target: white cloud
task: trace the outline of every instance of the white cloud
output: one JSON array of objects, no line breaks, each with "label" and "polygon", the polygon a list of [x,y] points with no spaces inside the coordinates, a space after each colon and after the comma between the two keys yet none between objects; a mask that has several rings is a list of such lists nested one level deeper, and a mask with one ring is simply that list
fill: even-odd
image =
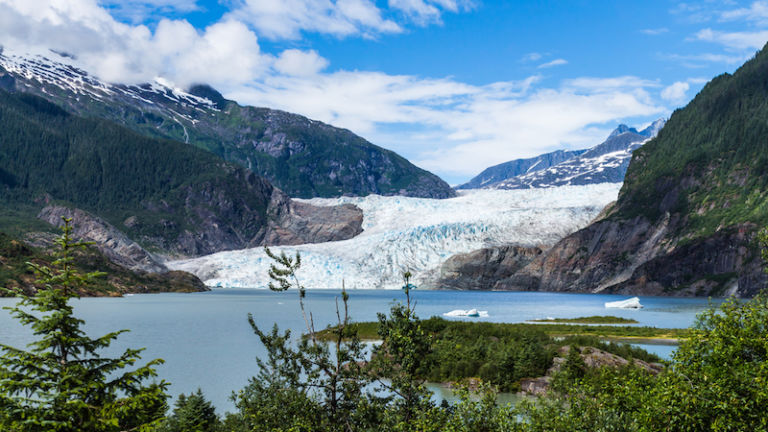
[{"label": "white cloud", "polygon": [[329,63],[325,58],[319,56],[317,52],[313,50],[307,51],[303,51],[296,49],[288,49],[281,53],[274,63],[274,68],[280,73],[291,76],[307,76],[314,75],[327,67]]},{"label": "white cloud", "polygon": [[648,35],[660,35],[669,32],[669,28],[651,28],[649,29],[644,29],[640,32]]},{"label": "white cloud", "polygon": [[432,23],[441,23],[442,14],[447,11],[455,13],[461,10],[468,10],[473,7],[473,3],[469,1],[455,0],[389,0],[388,4],[391,9],[398,10],[405,14],[410,20],[420,25],[426,25]]},{"label": "white cloud", "polygon": [[709,28],[700,31],[695,35],[696,39],[720,44],[728,48],[739,50],[752,49],[757,50],[762,49],[768,39],[768,30],[749,32],[726,32],[716,31]]},{"label": "white cloud", "polygon": [[201,9],[196,0],[100,0],[99,4],[109,9],[111,13],[121,19],[136,23],[140,23],[148,19],[159,16],[166,13],[186,13],[199,10]]},{"label": "white cloud", "polygon": [[687,82],[682,82],[678,81],[669,86],[664,88],[661,93],[662,100],[663,99],[673,103],[681,103],[686,101],[687,97],[686,93],[690,88],[690,84]]},{"label": "white cloud", "polygon": [[727,21],[738,20],[742,20],[762,22],[768,21],[768,2],[764,1],[755,1],[747,8],[740,8],[724,12],[721,15],[721,20]]},{"label": "white cloud", "polygon": [[543,56],[541,53],[535,52],[531,52],[522,57],[521,61],[524,62],[531,62],[540,60]]},{"label": "white cloud", "polygon": [[560,58],[547,62],[542,64],[538,66],[539,69],[555,67],[555,66],[559,66],[568,64],[568,61],[564,59]]},{"label": "white cloud", "polygon": [[383,33],[398,33],[404,31],[399,24],[382,16],[382,11],[371,0],[241,0],[229,15],[252,26],[262,35],[271,39],[298,39],[303,31],[325,33],[340,37],[355,35],[371,36]]},{"label": "white cloud", "polygon": [[[372,72],[337,72],[307,79],[276,77],[231,95],[242,102],[281,108],[350,129],[385,147],[407,153],[417,163],[440,174],[467,178],[488,166],[505,160],[536,155],[544,151],[569,146],[594,145],[604,138],[617,122],[629,117],[655,115],[665,110],[653,103],[645,87],[658,84],[630,77],[607,80],[586,78],[569,82],[560,88],[538,88],[539,76],[534,76],[522,81],[495,83],[483,86],[473,86],[448,79],[421,79],[411,76],[395,76]],[[407,126],[408,132],[391,131],[391,125]],[[590,84],[578,86],[571,83]]]},{"label": "white cloud", "polygon": [[742,55],[732,54],[704,53],[702,54],[695,54],[687,55],[673,54],[663,55],[663,57],[673,60],[680,61],[683,66],[690,68],[702,68],[707,66],[707,63],[721,63],[729,65],[739,65],[745,62],[753,54],[751,53]]},{"label": "white cloud", "polygon": [[93,0],[74,0],[54,2],[39,0],[0,0],[4,10],[0,17],[0,38],[6,46],[29,52],[46,52],[50,49],[75,54],[80,62],[91,72],[108,81],[130,83],[147,82],[160,75],[182,85],[205,81],[224,90],[250,81],[268,71],[273,58],[260,52],[257,36],[242,23],[231,19],[218,22],[200,31],[186,21],[162,19],[153,33],[147,26],[123,24],[117,21]]}]

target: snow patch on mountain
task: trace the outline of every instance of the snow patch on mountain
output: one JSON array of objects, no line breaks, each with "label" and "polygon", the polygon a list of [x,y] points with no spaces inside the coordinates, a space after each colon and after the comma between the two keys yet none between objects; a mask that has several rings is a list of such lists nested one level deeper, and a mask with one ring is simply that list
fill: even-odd
[{"label": "snow patch on mountain", "polygon": [[105,97],[111,97],[118,95],[132,99],[148,105],[157,105],[154,100],[161,98],[175,103],[207,110],[217,110],[215,103],[208,99],[194,95],[176,87],[170,82],[160,77],[155,78],[154,82],[140,85],[110,84],[95,77],[79,67],[77,59],[64,53],[50,52],[50,55],[35,55],[14,53],[4,48],[0,53],[0,68],[29,80],[36,80],[42,84],[54,86],[77,95],[89,96],[100,100]]},{"label": "snow patch on mountain", "polygon": [[[316,205],[355,204],[364,211],[363,233],[349,240],[317,244],[273,248],[276,252],[301,253],[302,267],[298,275],[307,288],[340,288],[343,280],[347,288],[373,289],[377,288],[394,289],[402,286],[401,273],[408,269],[414,274],[416,285],[422,285],[433,280],[441,264],[452,255],[491,246],[510,244],[529,246],[549,246],[565,236],[587,225],[607,204],[616,199],[621,184],[598,184],[585,186],[569,186],[546,189],[506,190],[462,190],[457,198],[440,200],[378,195],[305,200]],[[169,268],[193,272],[209,286],[232,288],[239,287],[266,288],[269,281],[267,273],[271,261],[260,247],[246,250],[223,252],[193,259],[173,261],[166,264]]]}]

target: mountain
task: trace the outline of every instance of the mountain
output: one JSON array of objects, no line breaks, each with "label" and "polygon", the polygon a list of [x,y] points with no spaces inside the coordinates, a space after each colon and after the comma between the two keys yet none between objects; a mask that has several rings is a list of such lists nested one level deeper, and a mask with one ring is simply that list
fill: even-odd
[{"label": "mountain", "polygon": [[585,152],[587,150],[581,150],[569,151],[559,150],[554,152],[543,154],[533,158],[523,159],[519,159],[507,162],[487,168],[467,183],[457,186],[456,189],[468,189],[491,188],[495,185],[505,180],[532,172],[542,170],[570,159]]},{"label": "mountain", "polygon": [[[567,185],[579,185],[605,183],[622,183],[633,151],[658,133],[664,125],[665,120],[659,119],[640,132],[623,124],[618,126],[603,143],[589,149],[569,152],[561,151],[545,154],[535,158],[512,161],[488,169],[460,188],[467,186],[500,189],[518,189],[551,187]],[[505,167],[524,166],[524,170],[509,170],[508,176],[498,167]],[[526,168],[528,161],[533,161]],[[491,180],[493,174],[497,174]]]},{"label": "mountain", "polygon": [[[263,178],[246,169],[224,161],[210,152],[176,141],[146,137],[110,121],[74,115],[40,97],[25,93],[11,93],[0,89],[0,227],[2,231],[24,230],[38,214],[52,223],[67,213],[60,208],[75,208],[91,215],[73,223],[86,223],[100,231],[91,235],[112,242],[115,252],[124,251],[127,262],[149,266],[146,271],[154,271],[152,260],[116,233],[121,232],[148,250],[173,255],[197,255],[267,244],[301,244],[347,239],[361,232],[362,212],[353,206],[321,207],[294,201]],[[42,213],[45,206],[58,206]]]},{"label": "mountain", "polygon": [[15,55],[7,51],[0,53],[0,86],[9,91],[30,93],[44,98],[80,116],[109,120],[125,126],[145,136],[178,140],[207,150],[264,177],[290,196],[307,198],[349,195],[358,196],[373,194],[444,198],[454,196],[455,192],[440,178],[415,166],[395,153],[372,144],[351,132],[297,115],[277,110],[240,105],[227,99],[209,86],[195,85],[186,92],[161,79],[142,85],[123,85],[106,83],[71,64],[72,58],[53,53],[48,57]]},{"label": "mountain", "polygon": [[743,297],[753,296],[767,284],[755,233],[768,224],[768,86],[768,48],[764,48],[733,74],[723,74],[711,80],[686,107],[675,111],[657,137],[635,151],[617,202],[592,224],[566,237],[513,275],[488,286],[497,289],[617,293],[623,294],[723,296],[732,294]]}]

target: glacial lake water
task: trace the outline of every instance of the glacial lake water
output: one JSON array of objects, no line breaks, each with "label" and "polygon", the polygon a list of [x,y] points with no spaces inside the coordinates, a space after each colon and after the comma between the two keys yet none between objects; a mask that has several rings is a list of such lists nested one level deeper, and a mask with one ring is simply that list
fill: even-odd
[{"label": "glacial lake water", "polygon": [[[245,386],[249,378],[257,373],[255,358],[265,353],[247,322],[247,314],[251,313],[260,328],[269,329],[276,322],[281,329],[292,329],[297,336],[306,328],[299,310],[297,291],[279,293],[255,289],[217,289],[205,293],[136,295],[119,298],[86,298],[74,301],[76,315],[86,321],[85,329],[92,337],[120,329],[131,329],[117,340],[109,350],[114,353],[126,348],[146,347],[142,360],[161,358],[166,361],[158,370],[160,377],[171,383],[170,391],[173,396],[194,391],[200,387],[221,413],[232,409],[231,393]],[[411,294],[416,303],[416,314],[424,319],[458,309],[476,309],[488,312],[488,317],[460,319],[497,322],[518,322],[549,317],[566,318],[596,315],[612,315],[636,319],[640,324],[659,327],[684,328],[693,324],[697,313],[707,308],[709,300],[697,298],[639,297],[644,308],[640,310],[606,309],[603,303],[627,298],[613,295],[516,292],[415,291]],[[375,321],[377,312],[387,312],[394,300],[404,301],[403,292],[396,290],[351,290],[350,295],[350,312],[355,321]],[[339,295],[337,290],[309,290],[306,302],[318,330],[335,321],[335,302]],[[6,311],[0,311],[0,343],[21,348],[31,340],[31,333],[14,321]],[[642,345],[646,349],[668,358],[675,347],[666,345]],[[437,397],[450,397],[449,391],[436,386]],[[0,306],[12,306],[14,299],[0,298]]]}]

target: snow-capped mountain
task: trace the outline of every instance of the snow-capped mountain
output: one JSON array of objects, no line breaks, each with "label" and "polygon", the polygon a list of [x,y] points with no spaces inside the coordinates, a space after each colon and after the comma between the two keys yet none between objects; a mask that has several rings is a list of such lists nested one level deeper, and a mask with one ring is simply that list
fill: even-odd
[{"label": "snow-capped mountain", "polygon": [[545,169],[583,154],[586,150],[576,150],[572,151],[558,150],[557,151],[540,155],[533,158],[514,160],[490,167],[486,169],[468,182],[456,187],[456,189],[476,189],[491,186],[507,179],[518,176]]},{"label": "snow-capped mountain", "polygon": [[[542,164],[533,166],[524,173],[493,182],[488,182],[478,187],[493,189],[514,189],[543,188],[568,185],[580,185],[606,183],[622,183],[634,150],[656,136],[665,123],[665,119],[659,119],[641,131],[622,124],[613,131],[604,142],[586,151],[579,151],[571,158],[549,166]],[[482,178],[482,174],[467,184],[474,184],[475,179]],[[512,161],[502,165],[511,164],[518,161]],[[551,155],[551,153],[540,156],[543,157]]]},{"label": "snow-capped mountain", "polygon": [[[585,226],[610,202],[616,199],[620,186],[616,184],[595,185],[507,191],[503,190],[484,190],[462,191],[458,197],[444,200],[375,196],[306,200],[315,205],[355,204],[364,211],[363,233],[349,240],[309,245],[275,247],[279,251],[302,253],[302,267],[298,275],[304,285],[311,288],[340,288],[343,279],[347,288],[400,288],[402,271],[409,270],[415,275],[417,286],[432,280],[447,257],[485,247],[506,244],[548,247],[566,235]],[[223,287],[265,287],[269,281],[267,273],[271,261],[261,248],[224,252],[193,259],[166,263],[170,268],[188,271],[197,275],[208,285]]]},{"label": "snow-capped mountain", "polygon": [[72,113],[85,117],[106,119],[153,138],[167,138],[188,143],[205,149],[260,175],[291,196],[306,198],[377,194],[443,198],[455,196],[454,190],[439,177],[415,166],[395,153],[377,146],[348,130],[339,128],[295,114],[277,110],[240,105],[223,97],[219,92],[206,85],[195,85],[185,91],[159,77],[149,84],[135,85],[112,84],[101,80],[79,67],[77,60],[66,54],[52,52],[41,55],[20,54],[0,49],[0,88],[12,92],[29,93],[42,97]]}]

